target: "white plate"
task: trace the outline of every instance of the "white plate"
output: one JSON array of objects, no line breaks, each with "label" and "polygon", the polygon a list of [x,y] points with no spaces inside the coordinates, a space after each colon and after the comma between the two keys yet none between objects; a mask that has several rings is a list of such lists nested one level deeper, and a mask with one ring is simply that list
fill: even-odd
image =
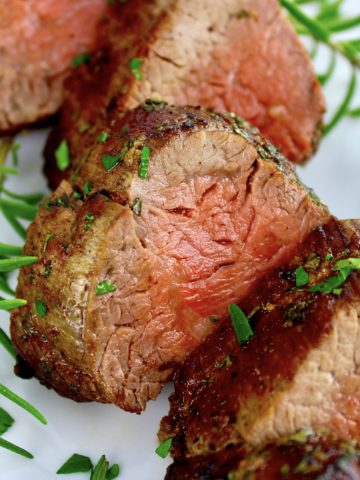
[{"label": "white plate", "polygon": [[[102,453],[113,463],[119,463],[122,469],[121,480],[161,480],[170,461],[159,458],[154,452],[157,445],[156,434],[161,417],[166,414],[168,407],[167,398],[170,392],[169,386],[156,402],[150,402],[145,413],[140,416],[125,413],[113,406],[94,404],[78,404],[61,397],[41,386],[35,379],[26,381],[16,378],[12,372],[12,361],[8,354],[0,347],[0,381],[35,405],[48,418],[48,426],[43,426],[25,412],[4,398],[0,398],[0,403],[16,420],[15,424],[3,437],[32,452],[35,456],[34,460],[25,459],[0,448],[0,477],[9,480],[44,480],[66,478],[55,475],[56,471],[69,456],[75,452],[90,456],[95,463]],[[308,186],[313,187],[318,194],[329,206],[332,212],[340,218],[355,218],[360,216],[360,120],[346,119],[324,140],[318,153],[304,169],[299,169],[299,174]],[[42,166],[41,152],[46,132],[39,131],[20,136],[21,148],[19,152],[21,174],[6,184],[11,189],[26,193],[46,190],[46,183],[40,173]],[[326,89],[330,112],[341,100],[349,77],[348,67],[345,62],[339,64],[336,76]],[[0,222],[0,241],[21,244],[21,242],[1,217]],[[347,7],[353,15],[360,13],[359,0],[347,0]],[[88,475],[67,475],[68,480],[88,480]],[[327,62],[326,51],[320,51],[319,62],[325,66]],[[8,325],[8,315],[0,313],[0,325]],[[360,105],[359,93],[354,104]]]}]

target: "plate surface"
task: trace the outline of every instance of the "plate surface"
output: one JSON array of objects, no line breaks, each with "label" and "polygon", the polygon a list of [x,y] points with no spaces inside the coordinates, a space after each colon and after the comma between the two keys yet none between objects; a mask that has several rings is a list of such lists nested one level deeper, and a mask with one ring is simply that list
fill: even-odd
[{"label": "plate surface", "polygon": [[[64,478],[71,480],[88,479],[88,475],[57,476],[55,472],[69,456],[75,452],[90,456],[95,463],[102,453],[113,463],[120,463],[122,470],[119,480],[162,480],[170,460],[163,460],[154,453],[157,443],[156,434],[161,417],[167,413],[170,387],[166,388],[158,400],[150,403],[145,413],[140,416],[125,413],[113,406],[94,404],[79,404],[63,398],[44,388],[35,380],[20,380],[12,374],[12,360],[4,350],[0,348],[0,381],[35,405],[48,418],[47,427],[40,424],[28,414],[4,398],[0,398],[0,405],[8,411],[17,421],[3,437],[33,452],[35,460],[28,460],[1,449],[0,477],[9,480],[44,480]],[[317,154],[305,168],[299,168],[299,174],[306,184],[314,189],[321,198],[339,218],[360,218],[360,120],[346,119],[323,141]],[[46,183],[41,174],[42,163],[41,152],[47,131],[37,131],[19,136],[20,175],[7,181],[8,188],[18,192],[28,193],[39,191],[46,192]],[[345,92],[350,72],[346,62],[339,62],[336,74],[326,89],[330,115],[341,101]],[[21,243],[4,220],[0,217],[0,242]],[[359,0],[346,0],[346,6],[350,15],[360,14]],[[320,67],[326,68],[328,59],[326,50],[320,50],[318,61]],[[0,312],[0,324],[8,326],[8,315]],[[360,106],[359,91],[353,105]]]}]

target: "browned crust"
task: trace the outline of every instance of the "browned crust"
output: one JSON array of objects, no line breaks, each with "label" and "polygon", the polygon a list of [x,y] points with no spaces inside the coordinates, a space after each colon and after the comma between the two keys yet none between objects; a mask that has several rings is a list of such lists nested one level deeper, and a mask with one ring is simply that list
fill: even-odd
[{"label": "browned crust", "polygon": [[[234,442],[242,443],[242,438],[235,425],[243,408],[252,408],[260,414],[262,400],[271,401],[272,392],[281,390],[290,384],[299,367],[309,352],[317,346],[326,333],[332,330],[331,320],[335,311],[360,296],[360,274],[352,273],[341,295],[315,293],[295,288],[295,279],[293,273],[298,265],[304,265],[310,254],[317,253],[321,262],[313,274],[312,282],[316,283],[331,275],[331,268],[337,260],[359,255],[359,236],[349,229],[349,223],[344,227],[333,219],[328,225],[313,232],[299,249],[291,262],[259,282],[254,292],[241,305],[246,314],[258,309],[252,318],[254,338],[241,349],[236,339],[230,321],[224,324],[191,354],[175,376],[175,393],[171,396],[171,413],[163,420],[160,435],[161,439],[174,436],[174,457],[192,456],[192,450],[208,452],[217,451]],[[331,261],[324,259],[328,252],[334,256]],[[230,358],[230,365],[224,364],[224,358]]]},{"label": "browned crust", "polygon": [[238,480],[254,479],[259,480],[278,480],[283,477],[288,480],[321,479],[356,480],[360,478],[360,453],[355,444],[340,440],[335,437],[324,432],[307,432],[303,431],[257,450],[246,449],[238,446],[231,446],[225,450],[215,454],[176,461],[168,468],[165,480],[227,480],[231,479]]}]

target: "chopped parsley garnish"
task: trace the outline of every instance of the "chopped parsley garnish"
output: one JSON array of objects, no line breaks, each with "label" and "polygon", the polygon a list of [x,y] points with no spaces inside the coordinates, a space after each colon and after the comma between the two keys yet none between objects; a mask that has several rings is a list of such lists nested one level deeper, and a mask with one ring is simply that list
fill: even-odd
[{"label": "chopped parsley garnish", "polygon": [[83,64],[87,63],[89,62],[91,58],[91,54],[89,52],[85,52],[74,57],[71,62],[71,66],[74,68],[76,68]]},{"label": "chopped parsley garnish", "polygon": [[46,304],[41,300],[36,300],[34,304],[37,314],[42,318],[44,318],[46,315],[48,311],[48,308]]},{"label": "chopped parsley garnish", "polygon": [[81,199],[82,197],[82,195],[78,192],[74,191],[72,195],[73,198],[76,199]]},{"label": "chopped parsley garnish", "polygon": [[309,275],[306,271],[302,266],[300,266],[296,268],[295,273],[296,287],[299,288],[300,288],[308,284],[309,280]]},{"label": "chopped parsley garnish", "polygon": [[4,409],[0,408],[0,435],[4,434],[13,424],[14,422],[14,420]]},{"label": "chopped parsley garnish", "polygon": [[137,80],[141,80],[143,76],[141,71],[140,70],[141,67],[143,62],[142,59],[138,58],[132,58],[130,61],[130,68],[132,72]]},{"label": "chopped parsley garnish", "polygon": [[327,261],[331,261],[333,259],[333,255],[331,253],[327,253],[325,256],[325,260]]},{"label": "chopped parsley garnish", "polygon": [[164,107],[168,105],[168,103],[160,99],[146,99],[141,105],[142,108],[147,112],[155,111],[159,111],[163,109]]},{"label": "chopped parsley garnish", "polygon": [[141,152],[141,156],[139,170],[139,177],[143,179],[145,179],[148,177],[148,173],[150,156],[150,147],[148,146],[144,146]]},{"label": "chopped parsley garnish", "polygon": [[62,474],[85,473],[91,471],[90,480],[113,480],[119,476],[120,472],[120,468],[118,464],[114,464],[109,469],[109,463],[104,455],[102,455],[97,463],[94,467],[90,458],[86,456],[74,453],[58,470],[56,474]]},{"label": "chopped parsley garnish", "polygon": [[107,154],[102,157],[102,163],[106,171],[108,172],[114,168],[119,162],[121,157],[121,153],[117,153],[116,155],[112,156]]},{"label": "chopped parsley garnish", "polygon": [[121,129],[119,133],[120,136],[123,137],[129,132],[129,127],[126,123],[126,125],[124,125]]},{"label": "chopped parsley garnish", "polygon": [[47,233],[45,237],[44,243],[43,246],[43,252],[45,253],[47,249],[48,245],[49,242],[54,235],[53,233]]},{"label": "chopped parsley garnish", "polygon": [[68,145],[66,140],[65,139],[61,141],[61,142],[57,149],[55,150],[55,154],[56,162],[57,166],[60,171],[65,171],[70,165],[70,157]]},{"label": "chopped parsley garnish", "polygon": [[89,180],[87,180],[84,185],[83,189],[83,193],[85,197],[86,196],[89,195],[92,189],[92,186]]},{"label": "chopped parsley garnish", "polygon": [[342,293],[342,289],[340,288],[345,282],[353,270],[360,270],[360,258],[349,258],[338,261],[334,266],[333,270],[339,272],[334,276],[330,277],[323,281],[310,287],[308,291],[315,292],[328,293],[332,293],[336,295],[340,295]]},{"label": "chopped parsley garnish", "polygon": [[139,216],[141,215],[142,201],[139,197],[136,197],[133,202],[131,207],[135,215]]},{"label": "chopped parsley garnish", "polygon": [[97,138],[97,141],[101,143],[105,143],[107,140],[109,136],[109,133],[105,131],[101,132]]},{"label": "chopped parsley garnish", "polygon": [[248,319],[244,313],[241,308],[240,308],[235,304],[229,304],[229,311],[233,328],[235,332],[236,337],[240,345],[244,345],[247,341],[251,339],[253,335],[253,332],[249,323]]},{"label": "chopped parsley garnish", "polygon": [[89,472],[93,466],[91,461],[89,457],[74,453],[58,470],[56,474],[68,474],[85,472]]},{"label": "chopped parsley garnish", "polygon": [[96,285],[96,295],[98,296],[110,293],[116,291],[117,287],[109,280],[103,280]]},{"label": "chopped parsley garnish", "polygon": [[166,458],[171,450],[173,438],[169,438],[165,440],[156,448],[155,453],[162,458]]},{"label": "chopped parsley garnish", "polygon": [[95,218],[95,217],[92,213],[88,212],[85,216],[84,218],[85,222],[85,227],[83,228],[87,231],[91,229],[91,224],[94,222]]}]

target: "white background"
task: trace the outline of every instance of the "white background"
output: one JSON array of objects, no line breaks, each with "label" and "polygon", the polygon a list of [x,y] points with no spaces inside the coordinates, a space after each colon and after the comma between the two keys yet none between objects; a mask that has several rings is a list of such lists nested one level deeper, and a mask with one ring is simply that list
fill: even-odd
[{"label": "white background", "polygon": [[[67,478],[75,480],[88,479],[88,475],[57,476],[55,472],[70,455],[75,452],[90,456],[95,463],[103,452],[111,462],[119,463],[122,469],[121,480],[160,480],[164,475],[168,461],[159,458],[154,452],[157,445],[156,434],[161,417],[167,412],[170,387],[166,389],[157,401],[150,403],[145,413],[140,416],[125,413],[113,406],[96,404],[79,404],[63,398],[39,385],[36,380],[20,380],[12,374],[12,360],[5,350],[0,349],[0,381],[35,405],[48,418],[49,426],[43,426],[28,414],[4,398],[0,398],[0,403],[16,420],[15,424],[3,437],[34,453],[35,460],[28,460],[0,448],[0,479],[15,480],[46,480],[58,478]],[[299,174],[307,185],[314,188],[317,193],[329,206],[332,212],[340,218],[355,218],[360,216],[360,120],[346,119],[323,142],[317,154],[306,167],[299,169]],[[46,132],[37,131],[20,137],[21,148],[19,152],[21,173],[15,180],[10,178],[7,187],[18,192],[29,193],[46,190],[46,184],[41,174],[42,162],[41,153]],[[335,76],[326,89],[330,116],[343,97],[349,77],[350,70],[346,62],[339,62]],[[0,242],[21,243],[4,221],[0,218]],[[345,4],[350,15],[360,14],[359,0],[346,0]],[[319,68],[326,68],[328,57],[326,49],[321,49],[317,61]],[[8,315],[0,313],[1,325],[8,326]],[[360,78],[359,90],[353,106],[360,107]]]}]

